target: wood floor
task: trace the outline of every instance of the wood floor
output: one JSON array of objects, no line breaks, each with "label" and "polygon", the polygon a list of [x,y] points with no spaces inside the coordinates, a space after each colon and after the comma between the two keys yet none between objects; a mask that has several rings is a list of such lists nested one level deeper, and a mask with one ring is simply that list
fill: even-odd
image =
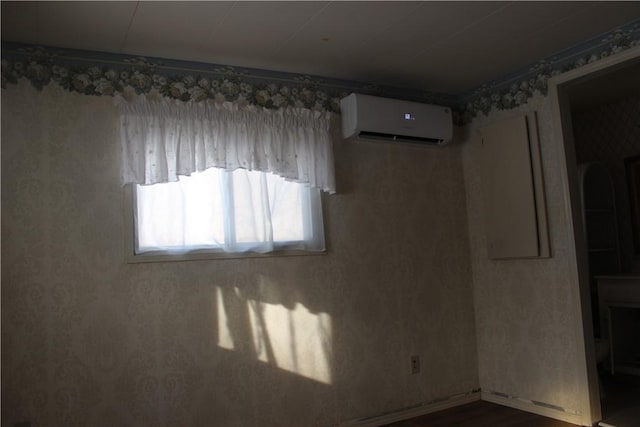
[{"label": "wood floor", "polygon": [[478,401],[442,411],[391,424],[387,427],[447,427],[452,426],[463,427],[576,427],[572,424],[560,421],[538,415],[483,401]]},{"label": "wood floor", "polygon": [[603,420],[605,423],[619,427],[636,427],[640,426],[640,376],[618,374],[614,376],[606,374],[601,376],[603,383],[604,394],[601,405]]}]

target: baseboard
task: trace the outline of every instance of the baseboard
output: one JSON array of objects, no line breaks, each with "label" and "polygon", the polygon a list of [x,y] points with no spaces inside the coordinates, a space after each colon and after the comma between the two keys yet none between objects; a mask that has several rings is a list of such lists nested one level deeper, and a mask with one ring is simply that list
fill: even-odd
[{"label": "baseboard", "polygon": [[512,396],[498,392],[481,390],[481,400],[533,413],[577,425],[582,425],[582,417],[580,413],[552,405]]},{"label": "baseboard", "polygon": [[376,427],[424,415],[480,400],[480,390],[474,390],[469,392],[415,405],[378,415],[340,423],[337,427]]}]

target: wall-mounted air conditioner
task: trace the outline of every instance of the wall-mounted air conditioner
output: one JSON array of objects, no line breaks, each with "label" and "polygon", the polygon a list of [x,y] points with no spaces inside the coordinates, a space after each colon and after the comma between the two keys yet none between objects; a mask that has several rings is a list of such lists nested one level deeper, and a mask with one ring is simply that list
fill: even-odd
[{"label": "wall-mounted air conditioner", "polygon": [[426,104],[372,96],[353,93],[341,100],[342,134],[345,139],[354,136],[358,138],[434,145],[445,145],[452,141],[453,129],[452,114],[450,108]]}]

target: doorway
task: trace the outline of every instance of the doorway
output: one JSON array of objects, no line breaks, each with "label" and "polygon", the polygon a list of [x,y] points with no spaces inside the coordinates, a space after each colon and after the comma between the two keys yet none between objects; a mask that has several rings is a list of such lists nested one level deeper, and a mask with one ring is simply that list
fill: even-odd
[{"label": "doorway", "polygon": [[[634,246],[632,224],[637,213],[630,209],[630,200],[625,169],[625,160],[640,155],[640,88],[640,49],[634,48],[626,52],[571,72],[556,81],[551,89],[557,97],[557,108],[566,158],[567,188],[570,200],[577,273],[580,288],[590,408],[592,420],[603,419],[603,424],[619,427],[633,426],[640,417],[640,374],[615,372],[609,352],[612,347],[608,319],[599,305],[598,282],[602,276],[629,277],[640,276],[640,257]],[[580,181],[580,175],[590,165],[597,165],[598,174],[610,175],[612,208],[591,208],[591,221],[585,213],[585,203]],[[594,337],[604,339],[606,355],[600,352],[600,364],[596,362],[597,347]],[[640,304],[635,311],[632,303],[628,321],[633,321],[640,312]],[[594,240],[604,235],[606,243],[594,248]],[[627,129],[620,128],[623,123]],[[610,199],[606,196],[600,200]]]}]

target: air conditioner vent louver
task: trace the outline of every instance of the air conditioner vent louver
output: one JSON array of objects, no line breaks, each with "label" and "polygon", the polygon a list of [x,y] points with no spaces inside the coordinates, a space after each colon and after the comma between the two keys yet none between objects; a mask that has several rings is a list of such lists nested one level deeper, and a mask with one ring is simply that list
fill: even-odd
[{"label": "air conditioner vent louver", "polygon": [[400,142],[415,143],[419,143],[441,145],[444,141],[440,139],[424,137],[420,137],[401,135],[396,135],[385,133],[362,131],[358,133],[358,137],[365,139],[380,140],[388,141],[389,140]]},{"label": "air conditioner vent louver", "polygon": [[342,122],[342,133],[344,138],[355,136],[362,139],[429,145],[446,145],[451,141],[453,133],[452,115],[450,109],[445,107],[358,94],[351,94],[341,100]]}]

